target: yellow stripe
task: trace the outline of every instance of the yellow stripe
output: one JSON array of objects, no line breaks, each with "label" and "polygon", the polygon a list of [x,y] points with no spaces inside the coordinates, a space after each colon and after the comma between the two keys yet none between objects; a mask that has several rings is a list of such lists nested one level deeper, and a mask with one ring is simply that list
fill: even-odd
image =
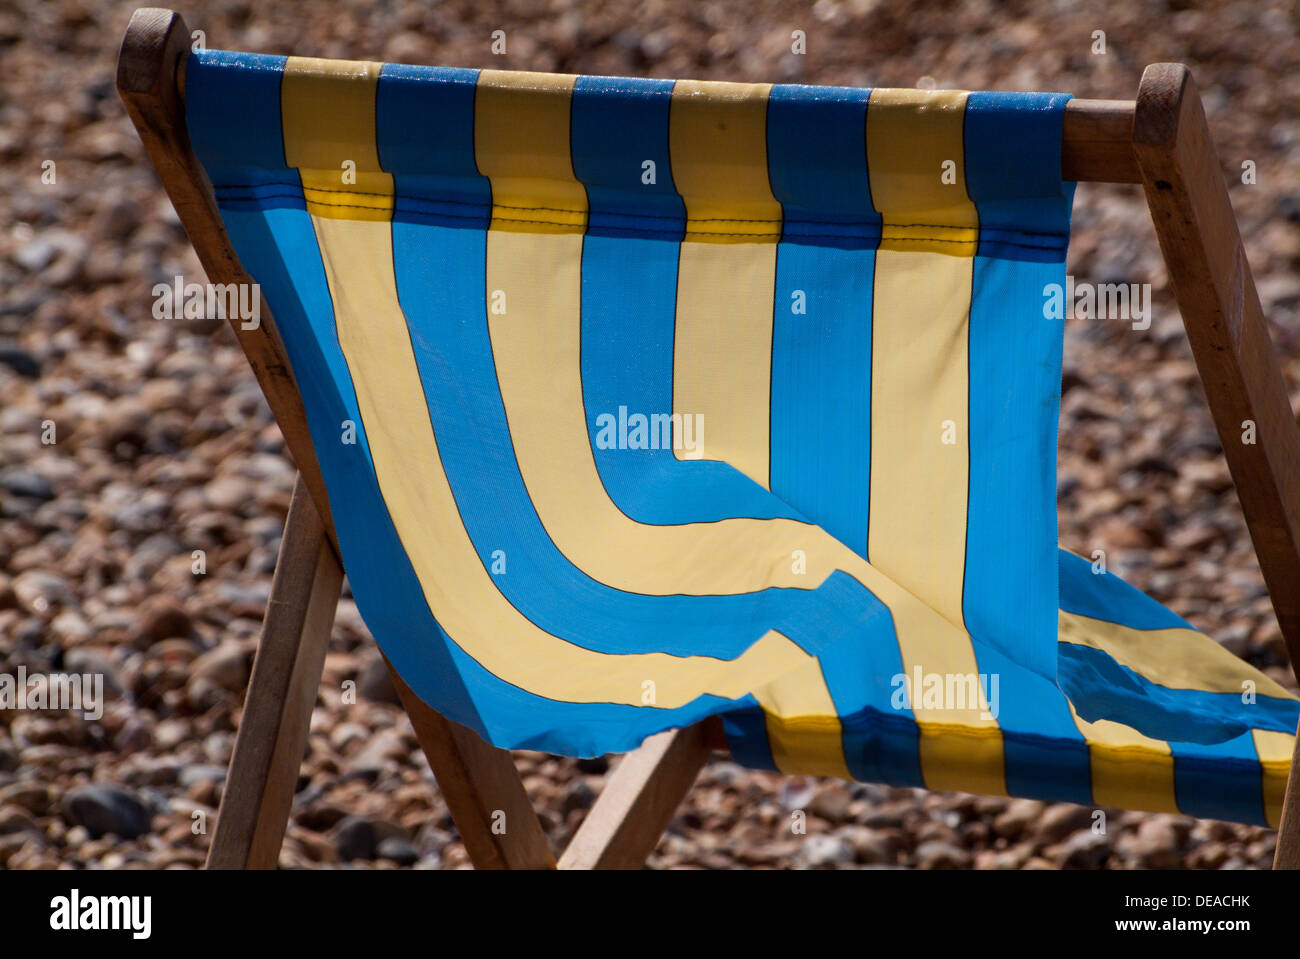
[{"label": "yellow stripe", "polygon": [[1291,734],[1274,731],[1255,729],[1252,734],[1255,749],[1261,765],[1263,802],[1266,820],[1271,827],[1278,828],[1296,740]]},{"label": "yellow stripe", "polygon": [[[911,707],[920,731],[920,754],[922,774],[927,788],[942,791],[962,791],[996,795],[1006,795],[1003,742],[998,722],[976,706],[958,710],[950,703],[936,708],[928,707],[920,691],[913,689]],[[919,667],[923,675],[946,677],[978,677],[979,669],[969,635],[930,607],[914,601],[907,603],[890,602],[906,677],[911,680]]]},{"label": "yellow stripe", "polygon": [[883,233],[880,250],[938,253],[958,257],[972,257],[976,254],[978,215],[965,190],[963,129],[967,92],[876,89],[871,92],[867,113],[867,150],[873,204],[882,215]]},{"label": "yellow stripe", "polygon": [[773,762],[781,772],[853,779],[843,751],[842,728],[819,662],[814,660],[753,692],[763,709]]},{"label": "yellow stripe", "polygon": [[1228,651],[1208,636],[1187,628],[1137,630],[1118,624],[1062,611],[1059,618],[1059,640],[1100,650],[1152,682],[1171,689],[1181,689],[1241,695],[1248,681],[1259,695],[1294,700],[1296,696]]},{"label": "yellow stripe", "polygon": [[781,233],[782,214],[780,205],[771,192],[766,157],[766,110],[771,85],[679,80],[674,84],[670,112],[670,151],[673,181],[686,206],[688,236],[709,242],[740,243],[761,238],[774,243]]},{"label": "yellow stripe", "polygon": [[1072,718],[1089,746],[1093,801],[1100,806],[1112,806],[1129,809],[1177,813],[1173,755],[1167,742],[1146,737],[1130,727],[1110,720],[1091,722],[1082,719],[1070,704]]},{"label": "yellow stripe", "polygon": [[[885,234],[876,256],[872,316],[872,413],[869,554],[872,563],[958,627],[962,627],[968,485],[968,322],[977,215],[964,187],[962,127],[965,93],[875,90],[868,104],[866,136],[873,202],[882,213]],[[913,707],[921,732],[922,771],[928,787],[1005,794],[1003,742],[997,722],[972,709],[961,715],[919,707],[915,693]],[[910,678],[919,666],[925,674],[974,675],[979,671],[969,636],[959,629],[941,637],[925,629],[911,606],[894,611],[904,665]],[[952,160],[952,184],[943,183],[945,160]]]},{"label": "yellow stripe", "polygon": [[479,172],[491,179],[493,198],[492,230],[528,233],[582,233],[585,229],[587,206],[585,188],[574,178],[568,136],[574,76],[484,69],[479,75],[475,95],[475,152]]},{"label": "yellow stripe", "polygon": [[391,219],[393,186],[392,178],[380,168],[374,129],[374,106],[381,63],[290,57],[286,62],[281,88],[282,125],[287,166],[299,169],[308,212],[314,216],[381,221]]},{"label": "yellow stripe", "polygon": [[964,622],[962,607],[968,502],[968,324],[972,260],[916,252],[882,251],[877,254],[872,329],[871,460],[869,558],[875,564],[959,626]]},{"label": "yellow stripe", "polygon": [[920,744],[922,773],[927,788],[938,791],[958,791],[989,795],[1007,795],[1002,734],[995,721],[978,725],[967,723],[923,721],[918,720],[921,736]]},{"label": "yellow stripe", "polygon": [[[938,250],[882,242],[876,258],[872,318],[872,430],[869,553],[872,562],[958,625],[965,623],[962,609],[969,471],[968,382],[968,328],[974,247],[958,257],[951,246]],[[951,185],[942,182],[943,161],[953,159],[961,176],[964,93],[876,90],[869,101],[866,132],[873,199],[887,224],[898,224],[906,231],[917,221],[970,225],[973,239],[977,216],[961,178]]]},{"label": "yellow stripe", "polygon": [[776,247],[781,228],[781,208],[769,189],[766,155],[766,106],[770,85],[678,81],[674,86],[670,114],[670,148],[674,184],[684,200],[688,222],[686,239],[680,250],[676,312],[673,396],[673,412],[703,417],[703,451],[677,451],[677,456],[725,461],[766,488],[769,483],[770,370]]}]

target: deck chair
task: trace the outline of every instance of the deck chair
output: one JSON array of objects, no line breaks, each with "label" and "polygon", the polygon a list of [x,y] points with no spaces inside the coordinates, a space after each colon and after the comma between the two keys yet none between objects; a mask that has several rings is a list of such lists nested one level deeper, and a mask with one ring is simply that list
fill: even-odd
[{"label": "deck chair", "polygon": [[1135,102],[1074,100],[1064,95],[848,89],[560,76],[190,51],[188,27],[171,11],[138,10],[119,58],[118,88],[211,281],[260,284],[261,325],[233,324],[300,470],[208,863],[215,868],[276,865],[343,573],[384,656],[472,860],[479,868],[556,866],[507,751],[517,747],[579,757],[628,751],[558,865],[566,868],[640,866],[712,750],[779,772],[1185,814],[1282,827],[1277,864],[1297,865],[1300,801],[1286,785],[1300,700],[1113,574],[1057,548],[1054,464],[1065,322],[1046,294],[1062,283],[1074,181],[1142,182],[1223,446],[1293,663],[1300,657],[1300,440],[1193,82],[1182,65],[1149,66]]}]

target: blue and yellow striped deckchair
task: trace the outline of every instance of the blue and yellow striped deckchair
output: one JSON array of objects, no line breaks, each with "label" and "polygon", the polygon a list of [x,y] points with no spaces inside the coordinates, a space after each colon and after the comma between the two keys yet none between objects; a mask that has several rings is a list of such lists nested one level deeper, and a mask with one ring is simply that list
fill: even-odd
[{"label": "blue and yellow striped deckchair", "polygon": [[495,745],[583,757],[634,749],[651,735],[721,717],[731,755],[752,768],[1278,825],[1300,700],[1119,578],[1057,547],[1055,460],[1064,321],[1045,308],[1046,292],[1064,282],[1073,183],[1061,179],[1065,95],[864,89],[560,76],[199,51],[187,57],[183,96],[189,141],[210,183],[232,249],[263,293],[302,405],[339,550],[360,612],[395,671],[419,700]]}]

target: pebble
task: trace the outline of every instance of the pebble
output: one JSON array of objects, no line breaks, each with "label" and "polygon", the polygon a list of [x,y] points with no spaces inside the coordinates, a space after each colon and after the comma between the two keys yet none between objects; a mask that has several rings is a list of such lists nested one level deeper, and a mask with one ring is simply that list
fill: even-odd
[{"label": "pebble", "polygon": [[1089,829],[1093,823],[1092,810],[1072,803],[1057,803],[1047,807],[1037,821],[1036,836],[1046,843],[1054,843],[1079,830]]},{"label": "pebble", "polygon": [[228,641],[222,643],[214,649],[200,655],[189,667],[192,680],[205,680],[223,689],[233,692],[243,692],[247,687],[251,669],[252,650],[244,642]]},{"label": "pebble", "polygon": [[997,836],[1014,841],[1029,830],[1042,814],[1044,804],[1035,800],[1021,799],[1013,799],[1007,805],[1006,809],[993,819],[993,830]]},{"label": "pebble", "polygon": [[920,844],[914,852],[917,869],[967,869],[972,865],[972,857],[970,852],[954,844],[940,841],[931,841]]},{"label": "pebble", "polygon": [[156,596],[145,600],[141,607],[134,636],[135,643],[143,648],[170,638],[184,638],[189,636],[193,628],[192,620],[182,607],[170,597]]},{"label": "pebble", "polygon": [[21,246],[13,255],[13,260],[25,270],[35,273],[39,272],[55,260],[58,254],[58,247],[47,237],[38,237]]},{"label": "pebble", "polygon": [[421,858],[420,851],[408,840],[402,837],[393,836],[381,840],[375,848],[375,857],[389,860],[400,866],[414,866]]},{"label": "pebble", "polygon": [[12,588],[17,599],[22,608],[37,614],[45,613],[55,606],[69,606],[74,604],[75,598],[67,580],[60,575],[40,570],[29,570],[15,577],[12,583]]},{"label": "pebble", "polygon": [[41,783],[29,781],[20,781],[0,788],[0,805],[9,805],[19,807],[39,816],[44,816],[50,811],[51,799],[49,787]]},{"label": "pebble", "polygon": [[207,782],[224,783],[227,776],[227,767],[216,765],[186,765],[180,769],[178,779],[179,785],[184,789],[188,789],[197,783]]},{"label": "pebble", "polygon": [[565,791],[561,806],[562,812],[566,815],[574,811],[590,809],[596,798],[596,793],[584,778],[579,777],[570,781]]},{"label": "pebble", "polygon": [[818,816],[832,823],[838,823],[845,819],[848,809],[852,801],[852,797],[847,785],[832,782],[821,787],[816,794],[809,805],[809,811]]},{"label": "pebble", "polygon": [[[98,674],[103,676],[106,688],[116,692],[121,692],[121,685],[118,679],[118,670],[113,658],[113,651],[108,648],[85,645],[79,645],[65,651],[63,662],[64,669],[68,672]],[[56,625],[61,617],[56,617]]]},{"label": "pebble", "polygon": [[34,380],[40,376],[42,365],[37,355],[12,342],[0,341],[0,364],[11,370],[19,376]]},{"label": "pebble", "polygon": [[365,745],[346,762],[346,767],[351,773],[373,776],[392,768],[409,758],[411,748],[405,732],[399,728],[389,728],[372,735],[368,731],[360,741]]},{"label": "pebble", "polygon": [[[0,471],[0,488],[13,495],[40,500],[48,500],[55,497],[54,487],[48,479],[38,473],[17,468],[10,468]],[[3,347],[0,347],[0,362],[5,362]]]},{"label": "pebble", "polygon": [[0,806],[0,836],[9,835],[17,833],[36,833],[40,831],[37,822],[27,810],[17,806]]},{"label": "pebble", "polygon": [[1073,833],[1061,846],[1057,861],[1062,869],[1097,869],[1103,867],[1109,859],[1111,852],[1110,844],[1106,836],[1085,831]]},{"label": "pebble", "polygon": [[356,860],[373,860],[378,853],[379,846],[384,840],[393,838],[406,839],[404,831],[397,825],[380,820],[350,815],[336,825],[334,832],[334,843],[340,860],[346,862]]},{"label": "pebble", "polygon": [[367,658],[357,678],[358,693],[363,697],[374,702],[400,706],[401,702],[387,666],[382,657],[377,654]]},{"label": "pebble", "polygon": [[64,819],[71,825],[82,826],[95,838],[111,834],[126,839],[133,839],[149,831],[151,827],[152,815],[134,793],[113,785],[95,784],[71,789],[62,797],[61,808]]},{"label": "pebble", "polygon": [[796,857],[799,864],[812,868],[837,867],[850,865],[856,861],[855,849],[845,838],[834,834],[815,834],[806,836]]},{"label": "pebble", "polygon": [[900,844],[898,838],[892,833],[874,830],[866,827],[855,827],[848,830],[845,837],[853,848],[856,860],[861,865],[893,865],[896,860],[897,851]]}]

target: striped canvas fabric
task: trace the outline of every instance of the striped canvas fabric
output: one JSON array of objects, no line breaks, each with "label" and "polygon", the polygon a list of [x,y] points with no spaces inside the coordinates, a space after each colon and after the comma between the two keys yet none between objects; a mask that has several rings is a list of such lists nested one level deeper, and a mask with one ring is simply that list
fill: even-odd
[{"label": "striped canvas fabric", "polygon": [[651,734],[721,713],[734,756],[747,765],[789,772],[1276,824],[1300,705],[1296,698],[1155,602],[1056,546],[1055,460],[1064,321],[1044,316],[1045,286],[1063,281],[1073,185],[1059,180],[1063,95],[870,90],[578,77],[204,52],[191,55],[185,76],[189,131],[240,259],[265,292],[304,400],[353,594],[382,650],[422,700],[498,745],[584,756],[631,749]]}]

